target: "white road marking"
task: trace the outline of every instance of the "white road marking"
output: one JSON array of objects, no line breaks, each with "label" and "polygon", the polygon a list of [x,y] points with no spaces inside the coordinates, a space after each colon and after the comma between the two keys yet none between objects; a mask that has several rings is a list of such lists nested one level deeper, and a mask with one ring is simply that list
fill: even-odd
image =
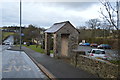
[{"label": "white road marking", "polygon": [[20,71],[21,67],[22,66],[13,66],[16,71]]},{"label": "white road marking", "polygon": [[28,66],[23,65],[23,70],[28,71],[30,71],[32,69]]},{"label": "white road marking", "polygon": [[12,70],[12,66],[7,67],[9,68],[4,68],[6,69],[2,71],[4,72],[11,72]]},{"label": "white road marking", "polygon": [[5,62],[1,64],[3,65],[2,70],[2,72],[1,70],[2,74],[2,77],[5,78],[44,78],[46,77],[42,71],[41,73],[41,71],[35,64],[26,54],[27,53],[20,51],[22,52],[18,51],[4,50],[2,53],[2,54],[3,59],[1,60]]}]

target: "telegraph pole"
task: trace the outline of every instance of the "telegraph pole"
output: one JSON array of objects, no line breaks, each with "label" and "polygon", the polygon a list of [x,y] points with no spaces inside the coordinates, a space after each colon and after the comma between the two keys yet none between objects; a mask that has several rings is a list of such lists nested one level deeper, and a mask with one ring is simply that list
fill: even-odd
[{"label": "telegraph pole", "polygon": [[21,0],[20,1],[20,51],[21,49],[21,41],[22,43],[21,39],[22,41],[21,36]]},{"label": "telegraph pole", "polygon": [[[119,43],[120,45],[120,40],[119,42],[120,36],[119,34],[120,30],[120,1],[118,1],[116,2],[117,12],[117,24],[118,32],[117,30],[118,34],[118,43],[117,47],[118,45],[118,50],[120,50]],[[120,54],[119,55],[120,57]]]},{"label": "telegraph pole", "polygon": [[120,30],[120,0],[118,3],[118,19],[119,17],[118,22],[118,27]]},{"label": "telegraph pole", "polygon": [[118,1],[116,2],[117,10],[117,27],[119,31],[120,25],[120,18],[119,20],[120,16],[120,1]]}]

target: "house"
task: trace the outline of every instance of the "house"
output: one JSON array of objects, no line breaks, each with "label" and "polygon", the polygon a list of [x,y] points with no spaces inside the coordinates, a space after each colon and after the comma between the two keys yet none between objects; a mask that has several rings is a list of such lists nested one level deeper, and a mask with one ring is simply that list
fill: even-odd
[{"label": "house", "polygon": [[50,50],[51,42],[50,44],[51,40],[51,36],[52,34],[53,44],[53,48],[54,56],[65,57],[70,57],[72,53],[72,50],[76,48],[78,44],[78,37],[80,33],[69,21],[65,21],[65,22],[56,23],[47,30],[45,32],[45,51],[47,55],[50,55]]}]

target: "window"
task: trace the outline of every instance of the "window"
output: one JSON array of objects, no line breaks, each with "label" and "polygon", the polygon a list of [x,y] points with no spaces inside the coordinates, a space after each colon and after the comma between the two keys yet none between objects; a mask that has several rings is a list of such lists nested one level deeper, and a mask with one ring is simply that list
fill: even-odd
[{"label": "window", "polygon": [[105,54],[105,51],[101,51],[101,54]]},{"label": "window", "polygon": [[105,51],[96,50],[95,53],[98,54],[105,54]]},{"label": "window", "polygon": [[95,50],[93,50],[92,53],[95,53]]}]

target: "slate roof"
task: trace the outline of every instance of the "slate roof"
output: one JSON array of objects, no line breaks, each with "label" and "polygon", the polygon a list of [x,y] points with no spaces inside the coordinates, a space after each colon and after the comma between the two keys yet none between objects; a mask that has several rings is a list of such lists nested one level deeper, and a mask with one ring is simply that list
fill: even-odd
[{"label": "slate roof", "polygon": [[[68,23],[71,24],[69,21],[65,21],[65,22],[56,23],[44,32],[47,33],[54,33],[58,31],[60,29],[66,24]],[[74,30],[75,28],[78,32],[79,34],[80,32],[74,27]]]},{"label": "slate roof", "polygon": [[58,31],[60,29],[68,22],[70,21],[66,21],[64,22],[56,23],[47,30],[44,32],[49,33],[54,33]]}]

